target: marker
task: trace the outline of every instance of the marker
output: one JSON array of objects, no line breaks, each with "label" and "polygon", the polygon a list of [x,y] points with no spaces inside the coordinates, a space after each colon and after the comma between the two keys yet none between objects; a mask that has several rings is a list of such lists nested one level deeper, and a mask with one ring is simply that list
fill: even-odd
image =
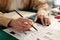
[{"label": "marker", "polygon": [[54,17],[57,19],[60,19],[60,15],[58,15]]}]

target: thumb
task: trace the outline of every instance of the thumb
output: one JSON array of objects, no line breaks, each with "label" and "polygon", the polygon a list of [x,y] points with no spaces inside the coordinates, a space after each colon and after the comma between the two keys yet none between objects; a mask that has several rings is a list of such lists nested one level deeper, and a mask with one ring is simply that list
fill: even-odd
[{"label": "thumb", "polygon": [[35,23],[37,20],[37,15],[34,20]]}]

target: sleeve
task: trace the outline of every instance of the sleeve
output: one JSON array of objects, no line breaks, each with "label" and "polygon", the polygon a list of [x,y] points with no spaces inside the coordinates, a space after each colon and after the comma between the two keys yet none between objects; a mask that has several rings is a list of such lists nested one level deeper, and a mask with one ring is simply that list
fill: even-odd
[{"label": "sleeve", "polygon": [[35,7],[37,9],[37,13],[38,11],[42,12],[46,12],[45,13],[49,11],[49,7],[46,1],[47,0],[34,0],[33,7]]},{"label": "sleeve", "polygon": [[8,23],[13,19],[8,18],[3,15],[4,14],[0,12],[0,25],[7,27],[8,27]]}]

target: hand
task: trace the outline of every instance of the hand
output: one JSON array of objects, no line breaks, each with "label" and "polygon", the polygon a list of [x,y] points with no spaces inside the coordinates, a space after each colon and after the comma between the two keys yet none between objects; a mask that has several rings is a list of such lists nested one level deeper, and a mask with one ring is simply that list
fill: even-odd
[{"label": "hand", "polygon": [[[18,31],[25,31],[29,29],[30,27],[31,29],[32,21],[31,20],[24,18],[20,18],[18,19],[12,20],[9,25],[10,26]],[[30,24],[31,24],[31,25],[30,26]]]},{"label": "hand", "polygon": [[48,14],[42,11],[42,12],[37,13],[36,17],[35,18],[34,22],[38,22],[37,21],[39,18],[42,24],[43,26],[44,24],[44,26],[48,24],[49,25],[50,24],[50,20],[49,19]]}]

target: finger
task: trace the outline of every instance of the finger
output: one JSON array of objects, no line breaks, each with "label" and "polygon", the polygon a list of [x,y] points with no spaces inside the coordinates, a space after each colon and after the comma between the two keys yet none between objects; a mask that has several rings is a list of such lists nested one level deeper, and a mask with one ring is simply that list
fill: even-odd
[{"label": "finger", "polygon": [[28,22],[22,21],[24,22],[20,21],[19,23],[23,28],[27,28],[28,25],[28,28],[30,24]]},{"label": "finger", "polygon": [[32,22],[25,22],[22,24],[27,25],[32,25]]},{"label": "finger", "polygon": [[22,22],[24,22],[28,21],[28,19],[24,18],[19,18],[18,20]]},{"label": "finger", "polygon": [[31,25],[33,25],[33,22],[27,22]]},{"label": "finger", "polygon": [[48,23],[48,19],[47,18],[43,18],[45,19],[45,25],[49,24]]},{"label": "finger", "polygon": [[26,28],[21,25],[26,25],[24,23],[18,20],[17,21],[17,28],[16,29],[20,31],[21,31],[25,30],[22,28]]},{"label": "finger", "polygon": [[22,24],[17,20],[13,20],[12,25],[13,26],[20,26]]},{"label": "finger", "polygon": [[28,25],[28,22],[24,22],[22,26],[24,26],[24,28],[28,28],[31,27],[29,23]]},{"label": "finger", "polygon": [[28,24],[32,24],[32,20],[26,18],[22,18],[18,20],[25,24],[27,24],[28,21]]},{"label": "finger", "polygon": [[22,26],[16,26],[16,30],[19,31],[23,31],[23,30]]},{"label": "finger", "polygon": [[22,20],[25,20],[23,22],[25,23],[23,24],[28,24],[32,25],[32,20],[26,18]]},{"label": "finger", "polygon": [[23,28],[20,26],[16,26],[12,27],[12,28],[18,31],[22,31]]},{"label": "finger", "polygon": [[25,31],[31,28],[31,25],[25,25],[24,31]]},{"label": "finger", "polygon": [[26,25],[22,25],[26,27],[24,28],[30,28],[32,26],[30,24]]},{"label": "finger", "polygon": [[49,19],[48,18],[48,23],[50,26],[51,23]]},{"label": "finger", "polygon": [[20,24],[18,25],[23,25],[23,21],[22,18],[18,18],[20,19],[17,19],[17,22]]},{"label": "finger", "polygon": [[18,19],[20,22],[24,22],[26,20],[24,18],[20,18]]},{"label": "finger", "polygon": [[32,21],[32,20],[25,18],[20,18],[19,20],[28,22],[31,21]]},{"label": "finger", "polygon": [[35,23],[37,20],[37,15],[34,20]]},{"label": "finger", "polygon": [[44,18],[45,17],[41,16],[39,17],[42,23],[42,25],[46,25],[44,23]]},{"label": "finger", "polygon": [[27,28],[22,26],[22,25],[26,25],[25,24],[18,20],[15,20],[14,23],[13,28],[17,30],[18,31],[23,31],[25,29],[23,28]]},{"label": "finger", "polygon": [[25,25],[28,25],[28,22],[24,22]]},{"label": "finger", "polygon": [[32,25],[33,21],[29,19],[28,24]]}]

